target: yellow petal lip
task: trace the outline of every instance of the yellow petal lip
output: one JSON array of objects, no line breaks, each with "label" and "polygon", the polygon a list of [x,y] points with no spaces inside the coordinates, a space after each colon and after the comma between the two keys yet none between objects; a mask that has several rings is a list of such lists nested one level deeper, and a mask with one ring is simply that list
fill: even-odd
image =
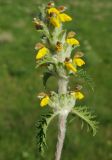
[{"label": "yellow petal lip", "polygon": [[73,38],[69,38],[65,41],[69,44],[72,45],[79,45],[79,41],[77,39]]},{"label": "yellow petal lip", "polygon": [[41,59],[47,54],[49,50],[45,47],[44,47],[40,49],[37,54],[36,57],[37,60]]},{"label": "yellow petal lip", "polygon": [[80,100],[84,98],[84,94],[78,91],[76,92],[72,92],[71,95],[75,96],[73,97]]},{"label": "yellow petal lip", "polygon": [[72,19],[70,16],[64,13],[60,14],[59,13],[59,18],[61,21],[62,22],[71,21]]},{"label": "yellow petal lip", "polygon": [[49,96],[46,96],[41,100],[40,105],[42,107],[46,106],[49,102],[50,99]]},{"label": "yellow petal lip", "polygon": [[48,14],[54,13],[58,15],[60,13],[59,10],[58,10],[55,8],[51,8],[49,9],[48,10]]},{"label": "yellow petal lip", "polygon": [[85,63],[83,59],[74,57],[73,61],[77,66],[82,67],[80,66],[85,65]]},{"label": "yellow petal lip", "polygon": [[50,21],[54,26],[59,28],[61,24],[60,23],[59,19],[56,17],[52,17],[51,16]]},{"label": "yellow petal lip", "polygon": [[77,71],[77,69],[69,62],[65,62],[65,65],[67,69],[74,72],[75,74]]}]

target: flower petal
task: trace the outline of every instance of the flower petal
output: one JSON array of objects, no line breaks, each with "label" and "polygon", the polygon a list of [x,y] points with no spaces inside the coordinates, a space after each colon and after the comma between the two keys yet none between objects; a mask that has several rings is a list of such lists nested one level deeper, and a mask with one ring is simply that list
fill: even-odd
[{"label": "flower petal", "polygon": [[65,41],[69,44],[72,45],[79,45],[79,41],[74,38],[69,38]]},{"label": "flower petal", "polygon": [[55,8],[52,8],[48,9],[48,14],[53,13],[57,14],[57,16],[60,12]]},{"label": "flower petal", "polygon": [[49,100],[49,96],[46,96],[41,100],[40,105],[42,107],[46,106],[49,102],[50,98]]},{"label": "flower petal", "polygon": [[80,100],[84,98],[84,94],[78,91],[79,92],[72,92],[71,95],[75,96],[73,97]]},{"label": "flower petal", "polygon": [[37,61],[38,60],[42,58],[48,53],[48,49],[46,47],[42,47],[44,48],[41,48],[38,52],[36,56]]},{"label": "flower petal", "polygon": [[58,18],[56,17],[52,17],[51,16],[50,21],[54,26],[59,28],[60,27],[60,23]]},{"label": "flower petal", "polygon": [[72,19],[70,16],[64,13],[60,14],[59,13],[59,17],[62,22],[71,21]]},{"label": "flower petal", "polygon": [[84,60],[80,58],[76,58],[76,56],[73,60],[73,61],[76,65],[80,67],[85,64]]},{"label": "flower petal", "polygon": [[77,71],[77,69],[69,62],[65,62],[65,65],[67,69],[72,71],[76,73]]}]

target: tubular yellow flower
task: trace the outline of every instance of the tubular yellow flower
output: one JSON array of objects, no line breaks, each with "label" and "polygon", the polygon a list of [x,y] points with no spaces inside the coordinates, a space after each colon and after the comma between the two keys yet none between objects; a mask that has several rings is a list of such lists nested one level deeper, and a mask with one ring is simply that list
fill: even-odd
[{"label": "tubular yellow flower", "polygon": [[75,91],[77,92],[72,92],[71,95],[75,96],[73,97],[80,100],[84,98],[84,94],[79,91]]},{"label": "tubular yellow flower", "polygon": [[38,60],[42,58],[48,53],[48,49],[46,47],[42,47],[44,48],[41,48],[38,52],[36,56],[37,61]]},{"label": "tubular yellow flower", "polygon": [[85,64],[84,60],[80,58],[76,57],[74,57],[73,61],[76,65],[80,67]]},{"label": "tubular yellow flower", "polygon": [[51,16],[50,21],[54,26],[59,28],[60,27],[60,23],[58,18],[56,17],[52,17]]},{"label": "tubular yellow flower", "polygon": [[58,10],[55,8],[51,8],[49,9],[48,10],[48,14],[55,13],[57,15],[60,13],[59,10]]},{"label": "tubular yellow flower", "polygon": [[69,38],[65,41],[69,44],[72,45],[79,45],[79,41],[74,38]]},{"label": "tubular yellow flower", "polygon": [[62,22],[71,21],[72,19],[70,16],[64,13],[60,14],[59,13],[59,17]]},{"label": "tubular yellow flower", "polygon": [[50,99],[49,96],[46,96],[41,100],[40,105],[42,107],[46,106],[49,102]]},{"label": "tubular yellow flower", "polygon": [[69,62],[65,62],[65,65],[67,69],[72,71],[76,73],[77,71],[77,69]]}]

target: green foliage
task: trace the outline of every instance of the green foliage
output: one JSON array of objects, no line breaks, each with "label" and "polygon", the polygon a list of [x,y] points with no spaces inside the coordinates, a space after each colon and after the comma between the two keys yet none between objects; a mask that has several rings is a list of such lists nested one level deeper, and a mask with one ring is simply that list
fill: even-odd
[{"label": "green foliage", "polygon": [[[36,79],[39,74],[34,70],[34,60],[32,54],[32,49],[34,45],[37,41],[38,36],[35,36],[36,32],[32,28],[33,24],[31,23],[32,15],[37,13],[37,4],[46,2],[46,0],[42,1],[38,0],[39,1],[8,0],[10,1],[0,1],[0,48],[1,52],[0,61],[1,66],[0,73],[0,88],[1,92],[0,101],[0,157],[1,160],[16,160],[20,159],[35,160],[40,160],[39,156],[34,156],[36,155],[35,146],[33,140],[35,129],[35,127],[32,127],[38,116],[41,109],[36,102],[33,106],[32,105],[32,101],[35,102],[35,98],[34,94],[40,91],[40,78]],[[111,23],[112,15],[111,6],[112,0],[93,1],[87,0],[81,2],[77,0],[73,2],[73,0],[67,3],[68,7],[75,18],[75,19],[68,28],[74,28],[79,31],[78,33],[82,43],[86,48],[83,50],[89,55],[87,55],[90,65],[88,69],[89,72],[93,71],[95,75],[94,80],[97,87],[95,94],[94,104],[97,112],[100,117],[101,128],[94,140],[87,134],[83,138],[81,133],[76,130],[73,132],[72,128],[69,130],[70,136],[75,137],[74,142],[71,137],[66,146],[69,150],[65,150],[63,159],[68,160],[68,156],[72,160],[74,160],[74,150],[75,152],[75,158],[78,160],[84,160],[84,156],[88,160],[97,160],[101,159],[106,160],[112,160],[111,148],[112,150],[111,136],[112,130],[111,123],[112,125],[111,106],[111,92],[112,80],[110,72],[111,68],[111,45],[112,37],[110,33],[111,29]],[[13,77],[8,70],[7,67],[6,60],[12,63],[12,69],[22,70],[23,65],[26,71],[19,76],[15,72]],[[3,44],[2,41],[1,36],[3,32],[7,33],[11,33],[13,37],[13,41],[11,42],[6,39]],[[53,156],[53,152],[49,148],[49,154],[46,155],[46,160],[51,160]],[[57,3],[66,3],[67,1],[63,0],[62,2],[57,1]],[[93,101],[86,101],[91,105],[93,104]],[[78,148],[73,149],[75,144],[78,145]],[[101,63],[96,62],[100,57]],[[107,40],[103,44],[104,36]],[[51,141],[51,149],[54,145]],[[48,135],[49,140],[52,135]],[[55,132],[54,127],[52,132]],[[52,134],[53,139],[55,134]],[[88,44],[84,43],[86,40]],[[26,156],[23,155],[27,152]],[[73,10],[75,5],[75,11]]]},{"label": "green foliage", "polygon": [[37,126],[37,137],[36,135],[37,139],[38,149],[41,154],[45,153],[44,152],[45,147],[47,147],[46,140],[46,135],[47,129],[51,121],[57,114],[56,112],[55,114],[51,112],[50,113],[43,115],[41,115],[41,119],[39,121],[38,119]]},{"label": "green foliage", "polygon": [[97,116],[91,114],[88,110],[89,109],[85,106],[77,106],[79,107],[74,107],[74,110],[73,108],[72,113],[76,115],[81,118],[84,122],[86,122],[89,127],[91,127],[91,128],[93,131],[93,135],[94,137],[97,131],[97,127],[98,129],[97,125],[98,123],[93,119]]},{"label": "green foliage", "polygon": [[78,70],[78,74],[77,72],[78,77],[84,80],[84,84],[93,91],[94,91],[94,84],[92,79],[90,75],[88,75],[88,73],[83,69]]},{"label": "green foliage", "polygon": [[55,64],[55,60],[51,57],[48,56],[44,56],[46,57],[38,61],[37,62],[36,68],[37,68],[44,65]]},{"label": "green foliage", "polygon": [[47,71],[47,73],[46,71],[43,75],[43,84],[46,89],[46,84],[48,79],[52,76],[52,73]]}]

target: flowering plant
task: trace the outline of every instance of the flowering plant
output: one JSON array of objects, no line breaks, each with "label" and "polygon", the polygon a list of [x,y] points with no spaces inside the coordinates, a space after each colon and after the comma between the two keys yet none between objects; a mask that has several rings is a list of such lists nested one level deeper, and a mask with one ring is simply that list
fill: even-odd
[{"label": "flowering plant", "polygon": [[[40,99],[40,106],[43,107],[48,106],[51,108],[51,112],[41,116],[41,120],[39,120],[37,125],[38,131],[37,135],[38,147],[39,150],[42,154],[46,145],[46,132],[49,125],[55,116],[58,116],[59,119],[58,124],[59,128],[58,139],[55,156],[55,160],[60,160],[65,136],[67,118],[69,114],[80,117],[82,121],[86,122],[89,127],[93,130],[93,135],[95,135],[97,130],[97,122],[94,120],[95,116],[91,114],[86,106],[77,106],[77,100],[82,100],[84,97],[84,93],[80,90],[82,90],[82,86],[79,79],[83,79],[86,83],[90,85],[91,83],[90,77],[86,73],[86,71],[82,68],[85,63],[83,59],[84,54],[82,52],[78,51],[73,52],[76,48],[80,46],[79,42],[76,38],[76,33],[72,31],[68,32],[63,28],[63,24],[66,22],[72,21],[72,17],[65,13],[67,8],[64,6],[55,7],[54,2],[50,2],[46,5],[43,5],[40,9],[40,13],[38,18],[34,18],[34,23],[37,31],[41,33],[42,37],[41,42],[36,44],[35,49],[37,50],[36,59],[36,68],[40,67],[44,67],[46,69],[43,75],[43,83],[46,89],[46,84],[49,77],[53,76],[56,78],[58,86],[58,92],[51,91],[47,92],[43,92],[38,94],[38,98]],[[69,84],[71,77],[74,77],[75,80],[78,79],[77,83],[74,87],[74,89],[70,89]]]}]

